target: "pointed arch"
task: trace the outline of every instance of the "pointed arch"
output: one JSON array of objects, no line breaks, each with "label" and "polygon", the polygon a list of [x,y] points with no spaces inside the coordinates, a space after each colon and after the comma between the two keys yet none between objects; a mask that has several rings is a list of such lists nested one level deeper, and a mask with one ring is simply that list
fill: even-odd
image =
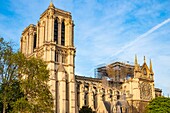
[{"label": "pointed arch", "polygon": [[68,111],[69,107],[69,98],[70,94],[69,90],[70,90],[68,78],[68,73],[66,73],[66,98],[65,96],[66,100],[66,110],[67,112],[65,113],[68,113],[69,109]]},{"label": "pointed arch", "polygon": [[54,60],[55,62],[59,62],[59,56],[57,51],[55,51],[55,55]]},{"label": "pointed arch", "polygon": [[87,86],[89,85],[85,86],[84,99],[84,105],[87,106],[89,105],[89,91],[88,93],[89,87]]},{"label": "pointed arch", "polygon": [[35,31],[34,36],[33,49],[37,48],[36,47],[37,39],[37,33]]},{"label": "pointed arch", "polygon": [[64,21],[62,21],[61,28],[61,45],[65,46],[65,25]]},{"label": "pointed arch", "polygon": [[145,67],[143,70],[143,74],[146,75],[147,75],[147,71]]},{"label": "pointed arch", "polygon": [[58,19],[55,19],[54,24],[54,43],[55,41],[57,45],[58,43]]},{"label": "pointed arch", "polygon": [[105,90],[106,89],[102,88],[102,93],[103,91],[102,97],[102,101],[105,102]]},{"label": "pointed arch", "polygon": [[93,96],[93,103],[94,109],[97,109],[97,91],[96,87],[94,87]]}]

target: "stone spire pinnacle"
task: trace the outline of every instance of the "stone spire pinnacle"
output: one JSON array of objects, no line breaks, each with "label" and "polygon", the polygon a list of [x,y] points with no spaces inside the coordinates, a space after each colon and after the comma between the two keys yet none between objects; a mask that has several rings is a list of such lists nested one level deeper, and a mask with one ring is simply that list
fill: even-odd
[{"label": "stone spire pinnacle", "polygon": [[138,65],[137,56],[136,54],[135,57],[135,65]]},{"label": "stone spire pinnacle", "polygon": [[153,74],[152,63],[151,58],[150,60],[150,70],[151,74]]},{"label": "stone spire pinnacle", "polygon": [[55,8],[54,4],[53,4],[52,0],[51,1],[49,7],[50,8]]},{"label": "stone spire pinnacle", "polygon": [[135,55],[135,59],[134,66],[134,71],[137,72],[139,71],[139,66],[137,58],[137,55]]},{"label": "stone spire pinnacle", "polygon": [[146,59],[144,55],[144,63],[146,63]]}]

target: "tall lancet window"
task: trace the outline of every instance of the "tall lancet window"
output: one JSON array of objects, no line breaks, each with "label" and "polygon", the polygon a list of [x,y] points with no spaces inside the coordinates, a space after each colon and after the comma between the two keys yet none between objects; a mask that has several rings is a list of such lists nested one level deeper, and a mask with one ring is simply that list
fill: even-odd
[{"label": "tall lancet window", "polygon": [[84,105],[87,106],[88,106],[88,92],[85,92],[84,99]]},{"label": "tall lancet window", "polygon": [[63,45],[64,47],[65,43],[65,25],[63,20],[61,27],[61,45]]},{"label": "tall lancet window", "polygon": [[54,43],[55,41],[58,45],[58,23],[57,18],[54,23]]},{"label": "tall lancet window", "polygon": [[88,106],[89,102],[88,97],[89,99],[88,90],[89,92],[89,87],[87,86],[85,86],[84,101],[84,105],[87,106]]},{"label": "tall lancet window", "polygon": [[58,54],[55,50],[55,62],[59,62],[58,61],[59,57],[58,59]]},{"label": "tall lancet window", "polygon": [[34,42],[33,45],[34,43],[33,48],[34,50],[36,47],[37,34],[35,32],[34,34]]},{"label": "tall lancet window", "polygon": [[97,107],[97,90],[95,86],[94,89],[95,91],[93,93],[93,101],[94,109],[98,108]]},{"label": "tall lancet window", "polygon": [[69,83],[67,79],[66,82],[66,105],[68,109],[69,101]]}]

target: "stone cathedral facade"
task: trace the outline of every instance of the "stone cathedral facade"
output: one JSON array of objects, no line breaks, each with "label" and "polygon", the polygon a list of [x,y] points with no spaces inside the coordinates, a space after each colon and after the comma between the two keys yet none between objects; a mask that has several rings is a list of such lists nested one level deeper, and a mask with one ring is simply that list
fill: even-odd
[{"label": "stone cathedral facade", "polygon": [[31,24],[23,30],[20,42],[20,51],[28,57],[36,57],[41,58],[48,64],[48,68],[50,71],[50,90],[52,93],[54,101],[54,109],[55,113],[77,113],[84,105],[89,106],[97,113],[138,113],[138,112],[142,113],[144,108],[148,102],[150,100],[155,97],[155,90],[157,95],[161,95],[161,90],[154,88],[154,74],[152,68],[152,62],[148,68],[145,60],[143,66],[140,66],[137,61],[136,57],[134,65],[125,64],[120,62],[117,62],[110,64],[111,69],[113,69],[112,74],[117,76],[110,76],[107,72],[107,66],[101,67],[97,69],[100,76],[94,78],[84,77],[76,75],[74,70],[75,66],[75,54],[76,50],[74,44],[74,23],[72,19],[71,13],[57,8],[56,9],[52,2],[51,2],[48,8],[42,13],[38,22],[36,25]]}]

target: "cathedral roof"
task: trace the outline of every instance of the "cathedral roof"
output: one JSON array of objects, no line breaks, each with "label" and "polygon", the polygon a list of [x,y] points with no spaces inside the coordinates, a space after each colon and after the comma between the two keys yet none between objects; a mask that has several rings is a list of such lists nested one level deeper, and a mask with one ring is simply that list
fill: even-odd
[{"label": "cathedral roof", "polygon": [[75,77],[78,81],[79,80],[91,81],[98,82],[102,82],[102,79],[98,78],[94,78],[90,77],[80,76],[76,75]]},{"label": "cathedral roof", "polygon": [[158,92],[162,92],[162,90],[158,88],[155,88],[155,91]]}]

